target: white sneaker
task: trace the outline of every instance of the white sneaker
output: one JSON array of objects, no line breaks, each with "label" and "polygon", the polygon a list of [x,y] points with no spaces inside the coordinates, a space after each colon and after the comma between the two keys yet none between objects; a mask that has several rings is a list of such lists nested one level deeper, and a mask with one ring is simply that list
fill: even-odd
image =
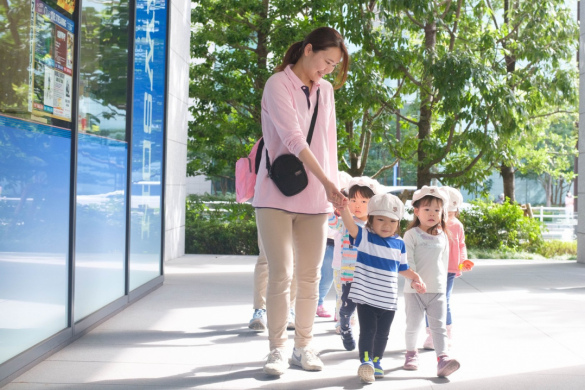
[{"label": "white sneaker", "polygon": [[292,356],[288,363],[301,367],[305,370],[310,371],[321,371],[324,367],[323,363],[312,348],[308,347],[304,347],[298,348],[295,347],[293,350]]},{"label": "white sneaker", "polygon": [[263,368],[264,373],[270,375],[279,376],[283,374],[289,366],[284,356],[285,351],[281,348],[276,348],[271,351],[267,357],[266,363]]},{"label": "white sneaker", "polygon": [[266,310],[264,309],[255,309],[252,319],[249,322],[249,328],[257,332],[262,332],[266,330],[267,321],[266,320]]}]

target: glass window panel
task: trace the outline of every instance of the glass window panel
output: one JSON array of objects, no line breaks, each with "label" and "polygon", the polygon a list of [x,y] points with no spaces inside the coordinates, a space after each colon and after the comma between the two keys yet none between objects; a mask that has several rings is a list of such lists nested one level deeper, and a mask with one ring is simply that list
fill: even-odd
[{"label": "glass window panel", "polygon": [[0,4],[0,82],[0,113],[10,116],[71,129],[72,117],[72,76],[74,61],[74,18],[72,14],[75,0],[2,0]]},{"label": "glass window panel", "polygon": [[76,235],[75,286],[75,322],[83,318],[125,294],[125,263],[127,166],[126,117],[128,60],[128,2],[89,0],[82,3],[80,63],[80,96],[79,100]]},{"label": "glass window panel", "polygon": [[0,364],[68,326],[68,270],[70,175],[71,134],[68,130],[30,123],[0,115]]},{"label": "glass window panel", "polygon": [[163,162],[166,52],[166,25],[167,13],[165,0],[138,0],[136,6],[135,57],[134,73],[133,134],[131,208],[131,220],[130,275],[130,291],[160,275],[162,258],[161,247],[162,216],[161,209],[161,190]]}]

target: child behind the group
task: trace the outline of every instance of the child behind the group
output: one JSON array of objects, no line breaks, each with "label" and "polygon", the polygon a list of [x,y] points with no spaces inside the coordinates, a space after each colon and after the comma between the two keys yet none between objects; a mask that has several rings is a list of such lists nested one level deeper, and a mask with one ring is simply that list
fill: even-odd
[{"label": "child behind the group", "polygon": [[425,293],[425,285],[417,273],[410,269],[407,262],[404,243],[399,234],[399,222],[404,212],[404,205],[400,199],[390,194],[379,194],[372,197],[368,204],[368,216],[365,228],[357,225],[352,218],[347,206],[341,212],[342,219],[350,235],[350,240],[358,252],[353,279],[348,298],[356,304],[360,329],[359,343],[360,365],[357,373],[364,382],[371,383],[384,375],[381,362],[387,344],[389,331],[397,308],[398,290],[398,273],[411,280],[408,284],[416,291]]},{"label": "child behind the group", "polygon": [[404,293],[406,313],[406,356],[403,368],[409,370],[418,370],[418,352],[416,347],[418,335],[426,312],[438,361],[437,376],[446,377],[459,369],[460,365],[458,361],[449,357],[448,352],[446,322],[446,291],[449,254],[448,238],[446,232],[446,211],[443,207],[448,203],[448,197],[444,191],[434,186],[425,186],[414,192],[412,203],[414,210],[413,222],[404,235],[408,264],[412,270],[418,272],[426,284],[426,293],[420,294],[406,283],[404,287]]},{"label": "child behind the group", "polygon": [[[349,351],[354,350],[356,345],[352,330],[352,323],[351,319],[354,314],[356,307],[355,303],[348,299],[348,296],[353,278],[357,255],[357,251],[350,243],[349,234],[344,225],[343,221],[334,214],[330,214],[329,225],[330,229],[334,229],[338,232],[337,237],[338,244],[336,245],[337,257],[334,253],[334,260],[336,257],[340,260],[338,265],[334,262],[334,284],[341,287],[341,292],[339,295],[339,331],[345,349]],[[350,180],[347,186],[347,190],[349,201],[349,211],[353,216],[353,221],[360,226],[364,226],[367,220],[368,202],[377,192],[379,188],[379,183],[375,180],[368,177],[355,177]]]},{"label": "child behind the group", "polygon": [[[447,228],[449,235],[449,260],[446,291],[447,309],[446,322],[448,342],[450,348],[452,343],[452,319],[450,299],[454,285],[454,281],[456,277],[460,277],[463,271],[468,271],[471,269],[459,266],[467,259],[467,253],[464,230],[462,223],[458,220],[459,209],[463,202],[463,198],[459,190],[446,186],[441,188],[446,191],[449,199],[447,210],[448,210]],[[425,349],[433,350],[434,346],[432,336],[427,320],[426,326],[427,338],[422,346]]]}]

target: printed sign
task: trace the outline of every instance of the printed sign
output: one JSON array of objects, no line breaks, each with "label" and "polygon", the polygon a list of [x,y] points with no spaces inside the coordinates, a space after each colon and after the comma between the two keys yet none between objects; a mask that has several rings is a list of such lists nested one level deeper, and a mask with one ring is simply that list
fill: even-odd
[{"label": "printed sign", "polygon": [[[34,11],[31,15],[31,24],[33,40],[33,53],[31,57],[33,73],[32,90],[32,113],[64,120],[71,121],[71,110],[73,58],[74,22],[40,0],[33,0],[34,4]],[[75,1],[66,1],[57,5],[68,11],[67,6],[72,4],[72,13]]]}]

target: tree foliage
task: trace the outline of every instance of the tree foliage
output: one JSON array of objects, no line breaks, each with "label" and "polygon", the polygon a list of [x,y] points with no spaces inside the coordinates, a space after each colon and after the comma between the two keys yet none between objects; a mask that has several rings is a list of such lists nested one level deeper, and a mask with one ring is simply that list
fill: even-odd
[{"label": "tree foliage", "polygon": [[[508,141],[529,127],[529,119],[533,113],[575,102],[575,71],[562,64],[570,59],[576,46],[577,29],[563,1],[555,0],[540,2],[514,2],[508,15],[502,12],[508,1],[429,1],[425,0],[387,1],[347,1],[342,28],[355,45],[370,53],[373,61],[379,62],[383,80],[391,80],[395,88],[384,97],[383,103],[388,110],[401,118],[402,128],[415,134],[416,142],[402,145],[401,152],[405,158],[413,154],[409,147],[414,145],[416,154],[412,159],[417,163],[417,186],[429,184],[433,178],[445,183],[464,187],[470,183],[485,180],[497,162],[510,158],[514,152],[508,148]],[[419,107],[417,111],[408,116],[399,111],[411,101]],[[513,59],[515,71],[509,72]]]},{"label": "tree foliage", "polygon": [[263,85],[289,45],[317,26],[329,25],[338,29],[345,37],[351,53],[350,74],[346,85],[336,92],[340,169],[355,175],[367,174],[382,177],[398,160],[416,166],[416,185],[421,186],[434,181],[475,190],[501,164],[519,166],[519,151],[513,148],[532,133],[534,117],[556,111],[570,111],[576,99],[575,70],[570,62],[577,42],[576,25],[562,0],[549,0],[536,2],[468,0],[446,1],[415,0],[343,1],[219,1],[205,0],[193,9],[192,57],[202,60],[191,68],[191,109],[189,174],[233,177],[233,162],[248,151],[261,133],[260,104]]},{"label": "tree foliage", "polygon": [[261,98],[264,85],[290,45],[300,40],[316,26],[328,24],[329,12],[334,2],[321,0],[307,1],[229,0],[225,1],[203,0],[193,7],[192,16],[191,57],[197,60],[190,70],[190,96],[192,103],[190,110],[193,117],[189,125],[189,143],[190,161],[188,165],[188,175],[203,174],[213,177],[233,177],[233,169],[236,159],[247,154],[261,134]]}]

